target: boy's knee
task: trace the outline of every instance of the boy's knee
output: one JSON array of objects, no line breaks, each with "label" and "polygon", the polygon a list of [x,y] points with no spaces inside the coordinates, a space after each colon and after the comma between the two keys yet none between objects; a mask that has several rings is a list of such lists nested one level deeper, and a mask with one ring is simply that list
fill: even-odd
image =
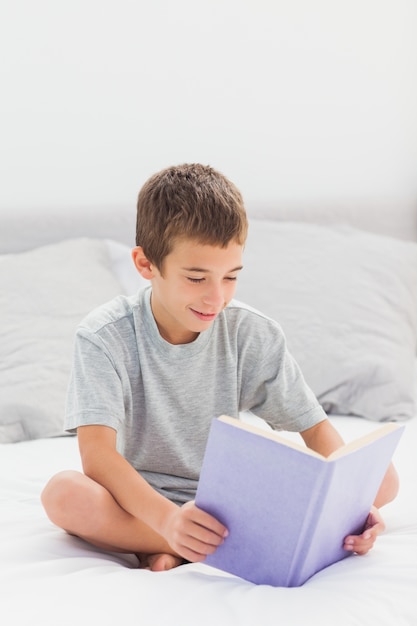
[{"label": "boy's knee", "polygon": [[65,510],[74,498],[75,491],[77,487],[78,472],[70,471],[62,471],[51,478],[44,488],[41,494],[41,502],[49,518],[55,523],[60,525],[60,519]]}]

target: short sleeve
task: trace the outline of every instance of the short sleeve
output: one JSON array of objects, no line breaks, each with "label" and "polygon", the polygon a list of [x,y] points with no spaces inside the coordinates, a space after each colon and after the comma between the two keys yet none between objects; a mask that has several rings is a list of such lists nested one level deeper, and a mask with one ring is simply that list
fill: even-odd
[{"label": "short sleeve", "polygon": [[73,365],[68,388],[65,421],[65,429],[73,433],[79,425],[102,425],[111,427],[118,430],[123,419],[124,413],[124,406],[122,385],[111,356],[104,343],[98,335],[85,329],[78,329],[75,339]]},{"label": "short sleeve", "polygon": [[263,419],[275,430],[284,430],[301,432],[313,426],[326,418],[326,414],[312,391],[305,381],[299,366],[287,348],[284,334],[280,326],[267,318],[261,317],[256,324],[251,320],[255,327],[255,331],[251,335],[243,352],[245,357],[241,367],[242,375],[242,403],[244,410],[249,410]]}]

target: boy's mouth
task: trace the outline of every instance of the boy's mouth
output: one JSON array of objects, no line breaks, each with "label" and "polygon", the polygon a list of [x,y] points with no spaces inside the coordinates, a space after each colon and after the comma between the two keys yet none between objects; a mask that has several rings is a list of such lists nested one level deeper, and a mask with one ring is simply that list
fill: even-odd
[{"label": "boy's mouth", "polygon": [[203,321],[209,322],[213,321],[216,317],[218,313],[204,313],[191,308],[190,307],[191,312],[199,319]]}]

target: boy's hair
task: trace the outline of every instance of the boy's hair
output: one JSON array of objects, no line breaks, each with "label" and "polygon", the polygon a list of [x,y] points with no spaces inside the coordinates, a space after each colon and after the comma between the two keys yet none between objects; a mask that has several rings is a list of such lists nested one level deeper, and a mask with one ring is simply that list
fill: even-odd
[{"label": "boy's hair", "polygon": [[146,257],[161,271],[164,259],[171,252],[175,242],[183,238],[192,239],[202,244],[225,247],[232,241],[244,245],[247,234],[248,224],[242,196],[237,187],[222,174],[209,166],[198,164],[185,164],[165,169],[149,178],[140,190],[137,204],[136,245],[142,247]]}]

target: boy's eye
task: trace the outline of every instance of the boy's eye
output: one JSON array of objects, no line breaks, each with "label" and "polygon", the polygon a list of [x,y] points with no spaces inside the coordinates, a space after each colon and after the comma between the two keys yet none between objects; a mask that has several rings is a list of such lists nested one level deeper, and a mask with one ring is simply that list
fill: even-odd
[{"label": "boy's eye", "polygon": [[[193,283],[200,283],[204,282],[205,278],[201,278],[187,277],[187,280]],[[225,278],[226,281],[235,281],[237,280],[237,276],[231,277],[233,276],[228,277],[227,275]]]}]

